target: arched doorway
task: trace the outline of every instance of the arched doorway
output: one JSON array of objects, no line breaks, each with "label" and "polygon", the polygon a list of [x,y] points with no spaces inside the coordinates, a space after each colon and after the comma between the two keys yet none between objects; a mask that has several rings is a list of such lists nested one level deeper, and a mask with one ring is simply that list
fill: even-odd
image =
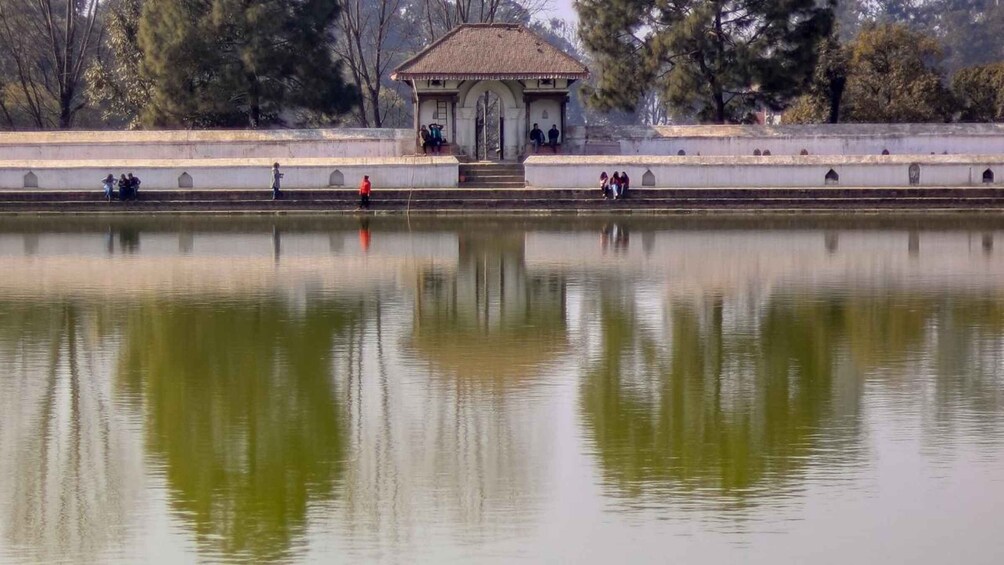
[{"label": "arched doorway", "polygon": [[504,104],[502,98],[489,88],[488,90],[478,96],[474,123],[475,131],[475,159],[481,161],[501,161],[505,159],[504,112]]}]

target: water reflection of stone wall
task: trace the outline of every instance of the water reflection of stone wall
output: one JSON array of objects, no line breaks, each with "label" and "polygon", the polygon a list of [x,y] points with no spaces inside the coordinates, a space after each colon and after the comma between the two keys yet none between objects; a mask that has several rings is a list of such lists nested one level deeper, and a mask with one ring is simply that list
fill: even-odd
[{"label": "water reflection of stone wall", "polygon": [[147,450],[161,464],[170,492],[170,503],[179,518],[191,527],[204,554],[252,560],[287,559],[295,553],[306,531],[309,507],[334,499],[338,481],[344,472],[346,453],[345,425],[332,378],[332,349],[360,314],[352,305],[310,302],[302,314],[293,312],[275,300],[227,304],[149,303],[131,312],[125,331],[125,342],[119,366],[120,384],[146,406]]}]

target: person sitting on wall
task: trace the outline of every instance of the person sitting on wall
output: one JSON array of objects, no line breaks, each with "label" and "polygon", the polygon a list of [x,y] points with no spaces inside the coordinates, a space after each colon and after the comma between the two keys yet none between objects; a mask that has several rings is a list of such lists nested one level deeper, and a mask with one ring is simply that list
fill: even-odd
[{"label": "person sitting on wall", "polygon": [[119,198],[122,201],[128,200],[131,196],[131,187],[130,183],[125,174],[122,174],[118,180]]},{"label": "person sitting on wall", "polygon": [[552,149],[554,153],[557,153],[557,148],[560,136],[560,132],[557,127],[556,124],[552,124],[552,128],[548,132],[548,144]]},{"label": "person sitting on wall", "polygon": [[625,198],[628,196],[628,192],[630,185],[630,180],[626,172],[622,172],[620,176],[620,198]]},{"label": "person sitting on wall", "polygon": [[422,125],[420,129],[419,136],[423,153],[423,155],[428,155],[428,149],[431,144],[431,135],[429,131],[425,125]]},{"label": "person sitting on wall", "polygon": [[538,153],[540,148],[545,142],[544,132],[540,129],[537,123],[534,123],[532,128],[529,134],[529,138],[532,144],[534,149],[534,153]]},{"label": "person sitting on wall", "polygon": [[430,134],[432,141],[432,146],[436,154],[440,154],[443,143],[444,142],[442,134],[442,125],[435,123],[429,125]]},{"label": "person sitting on wall", "polygon": [[130,198],[134,200],[138,198],[138,193],[141,182],[139,178],[134,176],[132,173],[128,173],[127,178],[129,182],[130,190]]},{"label": "person sitting on wall", "polygon": [[621,190],[621,180],[620,175],[618,171],[614,171],[614,172],[610,179],[610,191],[614,200],[620,198]]},{"label": "person sitting on wall", "polygon": [[609,198],[609,179],[607,174],[604,170],[600,175],[599,179],[600,189],[604,199]]}]

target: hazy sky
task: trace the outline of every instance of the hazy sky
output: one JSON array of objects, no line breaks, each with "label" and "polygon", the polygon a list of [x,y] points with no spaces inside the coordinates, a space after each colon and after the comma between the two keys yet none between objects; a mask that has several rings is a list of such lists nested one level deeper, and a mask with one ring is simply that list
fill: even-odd
[{"label": "hazy sky", "polygon": [[573,0],[552,0],[552,15],[564,19],[577,19],[577,16],[573,7]]}]

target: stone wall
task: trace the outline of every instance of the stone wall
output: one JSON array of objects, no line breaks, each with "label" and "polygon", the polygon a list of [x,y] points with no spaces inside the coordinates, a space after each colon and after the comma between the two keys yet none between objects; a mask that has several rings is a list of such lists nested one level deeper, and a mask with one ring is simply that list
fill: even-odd
[{"label": "stone wall", "polygon": [[597,188],[600,172],[627,171],[633,188],[648,186],[656,188],[795,187],[804,188],[833,186],[854,187],[963,186],[980,186],[1004,183],[1004,155],[862,156],[748,156],[652,157],[624,156],[533,156],[525,162],[527,185],[536,188]]},{"label": "stone wall", "polygon": [[565,153],[580,154],[661,155],[667,156],[686,155],[752,155],[768,151],[772,155],[800,155],[804,152],[810,155],[879,155],[886,151],[893,155],[968,154],[985,154],[1004,153],[1004,124],[839,124],[800,126],[651,126],[569,127],[567,133]]},{"label": "stone wall", "polygon": [[[100,190],[102,179],[110,173],[117,178],[123,173],[133,173],[142,179],[142,190],[192,189],[269,189],[272,159],[253,159],[127,160],[0,161],[0,190]],[[281,169],[284,175],[282,186],[286,189],[355,188],[364,175],[369,175],[374,188],[449,188],[458,185],[459,163],[454,157],[399,157],[392,158],[314,159],[281,159]]]},{"label": "stone wall", "polygon": [[387,158],[414,154],[415,135],[409,130],[379,129],[318,129],[312,130],[206,131],[130,131],[10,132],[0,133],[0,160],[45,160],[204,159],[262,159],[279,160],[301,158]]}]

